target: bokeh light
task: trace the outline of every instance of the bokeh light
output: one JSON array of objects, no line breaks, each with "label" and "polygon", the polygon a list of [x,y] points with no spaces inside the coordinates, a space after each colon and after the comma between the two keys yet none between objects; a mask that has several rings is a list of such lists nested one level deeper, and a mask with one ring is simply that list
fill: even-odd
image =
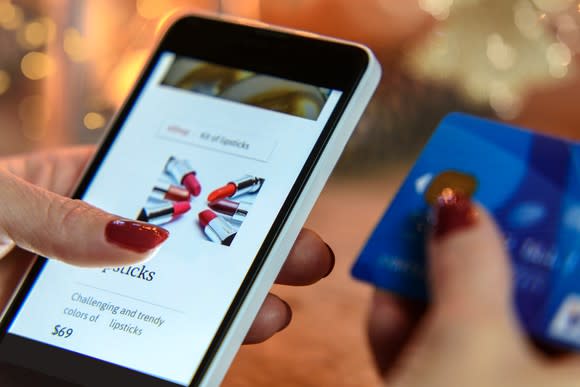
[{"label": "bokeh light", "polygon": [[94,112],[88,112],[84,117],[83,122],[86,128],[90,130],[100,129],[100,128],[104,127],[106,123],[106,119],[105,118],[102,114]]},{"label": "bokeh light", "polygon": [[444,20],[449,16],[450,10],[453,4],[453,0],[419,0],[418,3],[420,8],[434,17],[439,20]]},{"label": "bokeh light", "polygon": [[24,15],[22,10],[20,7],[13,5],[10,1],[4,0],[0,0],[0,26],[8,30],[14,30],[18,28],[22,25],[24,19]]},{"label": "bokeh light", "polygon": [[558,42],[550,45],[547,50],[546,55],[547,60],[550,68],[550,72],[553,77],[558,78],[563,78],[568,72],[568,66],[571,62],[572,56],[569,48],[565,44]]},{"label": "bokeh light", "polygon": [[0,70],[0,95],[4,94],[9,88],[10,86],[11,80],[10,76],[8,72],[3,70]]},{"label": "bokeh light", "polygon": [[87,60],[89,51],[88,52],[85,40],[77,29],[73,28],[68,28],[64,31],[63,46],[65,52],[71,60],[77,62],[81,62]]},{"label": "bokeh light", "polygon": [[23,36],[26,43],[33,47],[37,47],[42,45],[46,43],[48,35],[46,27],[41,22],[36,21],[25,24],[23,32]]},{"label": "bokeh light", "polygon": [[521,1],[515,6],[514,13],[514,21],[521,34],[530,39],[537,39],[543,35],[543,28],[540,23],[540,19],[537,12],[528,1]]},{"label": "bokeh light", "polygon": [[33,51],[28,53],[22,58],[21,63],[21,70],[24,75],[28,78],[32,80],[39,80],[44,78],[54,73],[55,69],[55,64],[53,59],[45,53],[41,52]]},{"label": "bokeh light", "polygon": [[496,68],[500,70],[506,70],[510,68],[514,65],[517,55],[515,49],[506,43],[501,35],[494,33],[489,36],[487,40],[487,56],[492,65]]}]

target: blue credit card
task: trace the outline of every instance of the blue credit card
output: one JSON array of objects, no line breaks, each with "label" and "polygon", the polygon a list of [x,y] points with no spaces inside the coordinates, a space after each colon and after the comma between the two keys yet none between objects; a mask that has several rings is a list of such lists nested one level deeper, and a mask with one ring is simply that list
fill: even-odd
[{"label": "blue credit card", "polygon": [[531,335],[542,340],[580,350],[580,144],[534,133],[511,126],[457,113],[448,116],[440,123],[368,241],[352,270],[353,276],[381,288],[411,298],[425,300],[429,298],[426,277],[424,239],[428,230],[429,190],[445,181],[461,184],[492,213],[505,236],[515,273],[515,305],[522,324]]}]

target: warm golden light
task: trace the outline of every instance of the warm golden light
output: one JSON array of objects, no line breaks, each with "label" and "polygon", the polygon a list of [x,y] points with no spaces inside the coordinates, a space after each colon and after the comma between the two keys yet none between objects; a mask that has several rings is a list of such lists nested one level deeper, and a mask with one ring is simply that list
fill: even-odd
[{"label": "warm golden light", "polygon": [[526,37],[532,39],[536,39],[540,37],[543,33],[543,29],[539,22],[540,21],[537,13],[532,6],[528,3],[519,3],[516,7],[514,13],[514,20],[515,24],[521,33]]},{"label": "warm golden light", "polygon": [[24,136],[31,140],[37,141],[42,139],[46,134],[46,113],[43,96],[37,95],[33,95],[23,99],[18,108],[18,113],[22,123],[21,129]]},{"label": "warm golden light", "polygon": [[453,4],[453,0],[419,0],[419,7],[426,12],[427,12],[437,19],[442,20],[447,19],[448,15],[449,17],[450,10]]},{"label": "warm golden light", "polygon": [[568,66],[571,62],[572,57],[570,49],[564,44],[560,42],[550,44],[546,52],[546,56],[549,66],[551,75],[556,78],[562,78],[566,76],[568,72]]},{"label": "warm golden light", "polygon": [[260,15],[260,0],[246,0],[242,1],[238,0],[222,0],[222,8],[224,12],[240,17],[247,18],[257,19]]},{"label": "warm golden light", "polygon": [[55,68],[54,60],[45,53],[33,51],[28,53],[22,58],[21,63],[21,70],[24,75],[28,78],[32,80],[39,80],[44,78],[50,75],[54,72]]},{"label": "warm golden light", "polygon": [[4,0],[5,1],[0,1],[0,25],[4,25],[4,24],[8,23],[15,17],[16,13],[15,7],[8,1]]},{"label": "warm golden light", "polygon": [[8,1],[4,0],[5,1],[0,1],[0,26],[8,30],[14,30],[20,27],[22,24],[24,17],[22,10],[19,7],[15,6]]},{"label": "warm golden light", "polygon": [[10,76],[7,71],[1,70],[0,71],[0,95],[4,94],[9,88],[10,86],[11,81]]},{"label": "warm golden light", "polygon": [[441,197],[445,202],[449,202],[450,201],[455,197],[455,193],[453,189],[448,187],[446,188],[444,188],[441,192]]},{"label": "warm golden light", "polygon": [[82,62],[88,58],[88,51],[86,48],[86,44],[85,40],[77,29],[73,28],[67,28],[64,32],[64,37],[63,44],[65,52],[72,61],[78,62]]},{"label": "warm golden light", "polygon": [[147,57],[148,51],[146,50],[136,50],[121,58],[111,77],[107,82],[107,94],[116,105],[121,104],[138,76]]},{"label": "warm golden light", "polygon": [[100,129],[101,128],[105,126],[106,122],[105,117],[102,115],[98,113],[94,112],[88,112],[84,117],[83,122],[86,128],[90,130]]},{"label": "warm golden light", "polygon": [[136,0],[136,6],[138,14],[144,18],[149,19],[156,19],[162,16],[168,5],[166,1],[152,0]]},{"label": "warm golden light", "polygon": [[574,0],[532,0],[533,3],[540,9],[545,12],[560,12],[564,11],[570,7]]},{"label": "warm golden light", "polygon": [[506,83],[498,81],[494,81],[491,85],[489,93],[489,104],[499,116],[504,119],[514,119],[520,111],[522,103],[520,98]]},{"label": "warm golden light", "polygon": [[37,47],[42,45],[46,43],[48,35],[45,27],[41,22],[35,21],[36,22],[31,22],[25,25],[23,33],[23,36],[26,43],[33,47]]},{"label": "warm golden light", "polygon": [[512,67],[516,59],[516,50],[506,43],[501,35],[494,33],[489,36],[487,40],[487,57],[494,67],[500,70],[506,70]]}]

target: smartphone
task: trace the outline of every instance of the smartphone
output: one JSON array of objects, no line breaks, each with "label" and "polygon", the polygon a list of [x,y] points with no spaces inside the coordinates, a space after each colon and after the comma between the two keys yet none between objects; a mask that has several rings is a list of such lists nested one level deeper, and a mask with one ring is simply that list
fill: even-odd
[{"label": "smartphone", "polygon": [[220,18],[185,16],[175,22],[167,30],[84,175],[74,196],[115,214],[159,224],[170,231],[170,236],[152,260],[131,266],[93,269],[77,268],[39,256],[2,318],[0,349],[0,360],[81,385],[168,386],[219,385],[332,169],[378,83],[381,69],[372,53],[364,46],[309,34]]}]

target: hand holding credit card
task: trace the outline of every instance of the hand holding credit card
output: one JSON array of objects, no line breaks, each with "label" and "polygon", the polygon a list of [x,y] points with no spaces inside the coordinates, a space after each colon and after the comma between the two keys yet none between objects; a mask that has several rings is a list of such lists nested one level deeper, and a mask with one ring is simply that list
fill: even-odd
[{"label": "hand holding credit card", "polygon": [[431,138],[363,250],[352,271],[355,277],[402,296],[422,300],[429,298],[426,280],[424,241],[428,226],[429,208],[444,188],[451,188],[473,198],[490,210],[504,234],[506,246],[510,254],[515,275],[514,301],[517,312],[524,327],[532,336],[546,342],[580,350],[580,265],[577,257],[580,252],[580,144],[532,133],[513,127],[461,114],[451,114],[443,120]]}]

